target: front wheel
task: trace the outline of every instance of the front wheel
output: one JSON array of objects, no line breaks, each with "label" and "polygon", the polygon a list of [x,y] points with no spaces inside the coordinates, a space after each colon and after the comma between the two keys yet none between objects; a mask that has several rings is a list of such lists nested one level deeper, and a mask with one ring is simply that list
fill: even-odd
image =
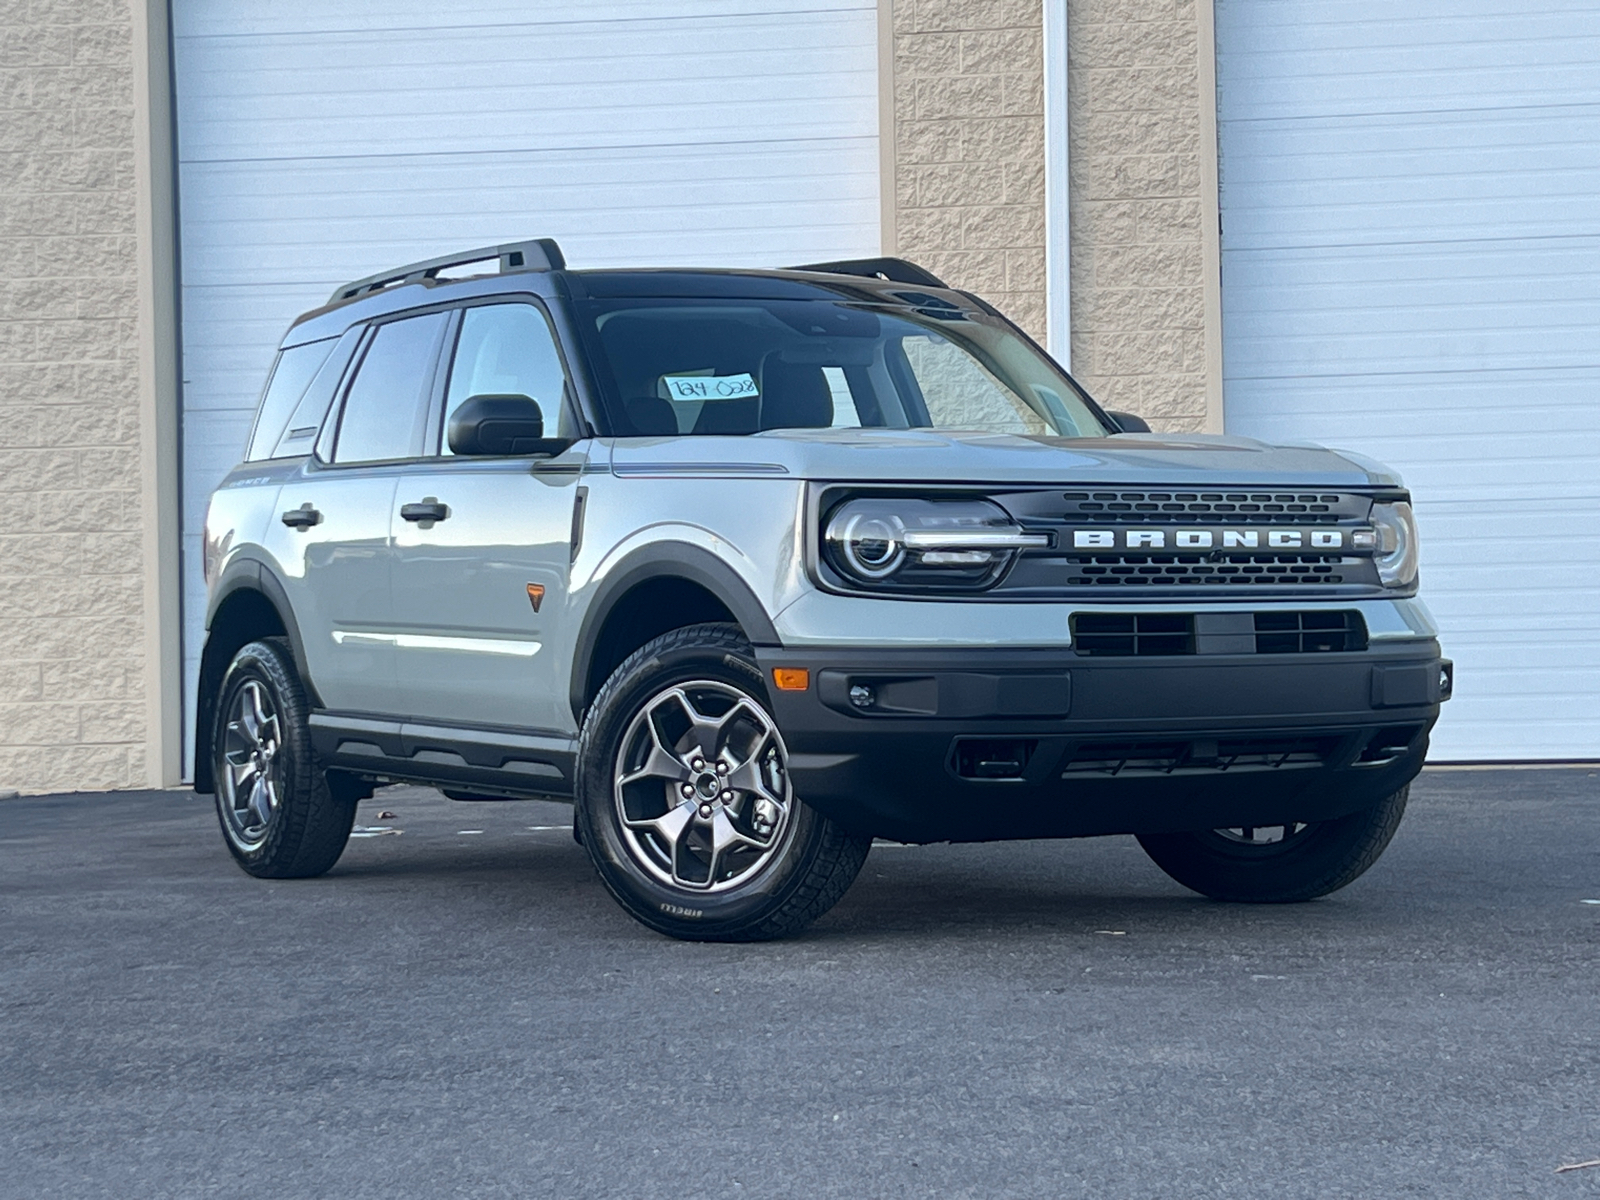
[{"label": "front wheel", "polygon": [[832,907],[854,880],[870,849],[870,839],[849,833],[793,796],[788,777],[788,752],[768,708],[766,688],[750,647],[735,626],[711,623],[670,631],[647,644],[622,664],[602,688],[584,723],[578,749],[575,826],[605,886],[630,914],[652,929],[687,941],[765,941],[796,933]]},{"label": "front wheel", "polygon": [[1392,838],[1405,811],[1409,788],[1405,787],[1368,809],[1328,821],[1138,836],[1141,845],[1154,862],[1174,880],[1199,893],[1219,900],[1263,903],[1290,903],[1310,900],[1328,894],[1354,881],[1376,862]]}]

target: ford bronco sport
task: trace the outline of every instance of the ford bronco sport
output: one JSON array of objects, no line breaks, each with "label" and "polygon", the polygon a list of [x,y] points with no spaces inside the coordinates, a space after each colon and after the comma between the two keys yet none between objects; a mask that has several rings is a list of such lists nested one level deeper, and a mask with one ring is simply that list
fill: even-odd
[{"label": "ford bronco sport", "polygon": [[992,306],[899,259],[828,263],[783,270],[568,270],[554,242],[541,240],[457,254],[353,282],[290,327],[267,382],[244,459],[212,496],[203,540],[209,599],[197,704],[196,790],[213,793],[227,848],[249,874],[279,878],[321,874],[341,856],[359,800],[395,780],[435,785],[454,798],[556,798],[575,804],[574,830],[611,894],[640,922],[681,939],[758,940],[796,932],[839,900],[878,837],[913,842],[1135,834],[1158,866],[1187,887],[1227,901],[1299,902],[1345,886],[1373,863],[1394,833],[1452,676],[1417,590],[1417,539],[1407,493],[1393,472],[1350,454],[1225,437],[1152,435],[1136,416],[1107,412]]}]

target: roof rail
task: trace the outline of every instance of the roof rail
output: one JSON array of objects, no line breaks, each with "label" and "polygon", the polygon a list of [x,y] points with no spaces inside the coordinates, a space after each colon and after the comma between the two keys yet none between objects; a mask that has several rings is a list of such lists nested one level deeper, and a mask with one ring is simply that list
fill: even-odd
[{"label": "roof rail", "polygon": [[932,273],[904,259],[889,257],[838,261],[797,266],[786,269],[798,271],[851,275],[917,285],[943,288],[948,286]]},{"label": "roof rail", "polygon": [[343,285],[332,294],[329,304],[337,304],[381,290],[393,284],[432,280],[442,270],[498,258],[500,273],[560,270],[565,267],[565,260],[556,240],[545,238],[466,251],[405,265]]}]

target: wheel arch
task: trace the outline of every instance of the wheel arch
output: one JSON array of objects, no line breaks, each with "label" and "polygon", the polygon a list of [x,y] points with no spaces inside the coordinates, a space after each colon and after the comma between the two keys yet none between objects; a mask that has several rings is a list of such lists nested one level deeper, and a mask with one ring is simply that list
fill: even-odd
[{"label": "wheel arch", "polygon": [[227,567],[212,594],[206,618],[207,633],[200,663],[195,714],[194,791],[212,793],[215,785],[212,773],[212,736],[215,722],[214,711],[224,672],[239,648],[262,637],[285,637],[289,642],[294,663],[311,705],[320,705],[307,669],[303,642],[284,587],[270,568],[256,560],[238,560]]},{"label": "wheel arch", "polygon": [[732,621],[754,645],[778,645],[779,640],[770,618],[756,595],[732,567],[707,550],[689,543],[669,542],[644,547],[628,555],[606,577],[586,611],[575,642],[570,687],[570,705],[578,725],[607,677],[629,654],[653,638],[672,629],[708,621]]}]

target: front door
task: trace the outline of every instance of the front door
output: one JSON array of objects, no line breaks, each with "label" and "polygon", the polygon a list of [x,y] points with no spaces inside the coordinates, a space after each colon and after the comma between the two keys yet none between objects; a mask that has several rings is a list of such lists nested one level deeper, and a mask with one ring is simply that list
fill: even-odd
[{"label": "front door", "polygon": [[438,455],[403,473],[392,510],[394,628],[396,673],[407,716],[432,723],[473,727],[503,727],[568,734],[573,730],[566,679],[559,679],[552,645],[565,615],[574,510],[588,445],[582,441],[557,458],[459,458],[450,454],[446,434],[451,413],[473,395],[526,395],[540,403],[548,436],[571,436],[574,427],[560,355],[543,311],[529,302],[518,301],[469,307],[463,313],[444,403]]}]

